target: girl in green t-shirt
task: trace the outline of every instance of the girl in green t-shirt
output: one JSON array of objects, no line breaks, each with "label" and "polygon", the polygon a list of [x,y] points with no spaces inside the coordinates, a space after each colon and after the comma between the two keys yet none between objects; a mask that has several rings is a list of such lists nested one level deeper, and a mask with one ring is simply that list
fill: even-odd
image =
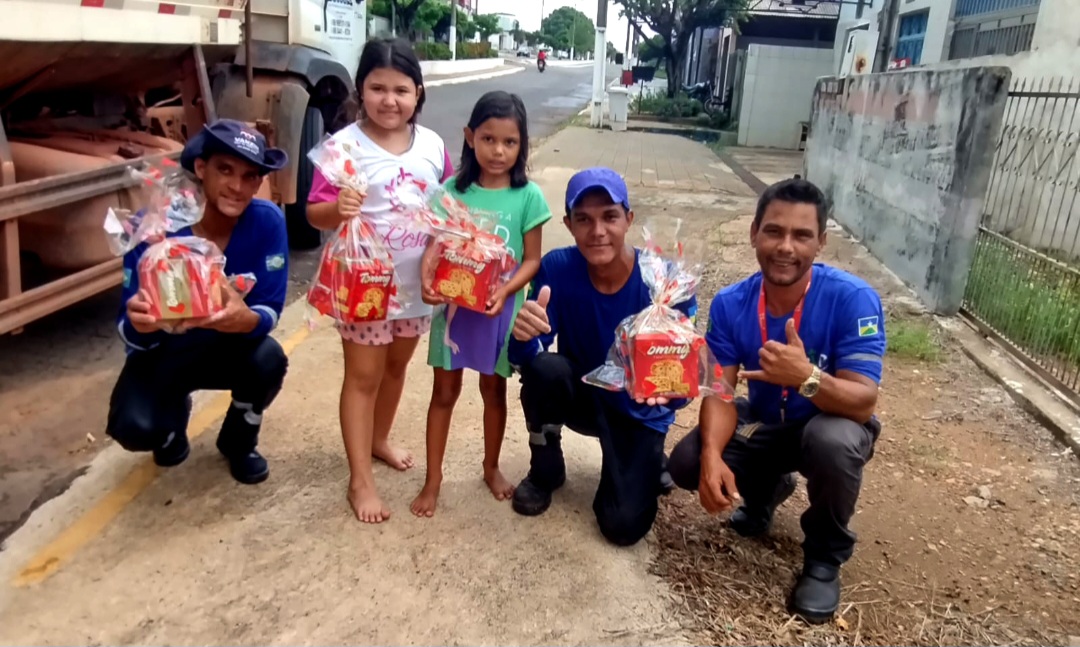
[{"label": "girl in green t-shirt", "polygon": [[431,268],[434,264],[435,247],[430,245],[424,258],[423,301],[439,305],[432,318],[428,362],[434,369],[434,386],[427,419],[427,465],[425,485],[410,507],[416,516],[433,516],[442,480],[442,466],[453,410],[461,391],[464,368],[480,372],[479,384],[484,406],[484,478],[493,495],[501,501],[511,498],[514,486],[499,471],[499,457],[507,419],[507,379],[512,374],[506,352],[513,322],[524,300],[526,288],[539,269],[542,252],[541,226],[552,217],[540,187],[528,180],[526,170],[529,152],[526,108],[519,97],[499,90],[482,95],[474,108],[467,127],[459,172],[444,185],[447,191],[471,209],[497,215],[498,222],[495,232],[504,240],[517,266],[509,282],[498,290],[483,313],[458,308],[433,291]]}]

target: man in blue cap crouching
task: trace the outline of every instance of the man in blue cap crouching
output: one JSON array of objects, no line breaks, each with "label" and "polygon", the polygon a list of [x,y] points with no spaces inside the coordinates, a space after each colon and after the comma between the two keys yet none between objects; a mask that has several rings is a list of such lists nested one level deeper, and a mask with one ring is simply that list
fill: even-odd
[{"label": "man in blue cap crouching", "polygon": [[[634,545],[650,531],[658,510],[658,497],[674,486],[665,468],[664,439],[677,409],[687,405],[687,400],[674,400],[657,407],[634,401],[624,392],[611,392],[582,382],[582,376],[605,363],[619,323],[652,303],[638,263],[639,251],[625,240],[634,219],[626,185],[618,173],[604,167],[582,170],[570,180],[566,194],[564,223],[577,244],[546,253],[514,326],[509,353],[521,376],[521,399],[530,440],[531,459],[529,475],[517,486],[512,501],[514,510],[523,515],[541,515],[550,505],[553,492],[564,484],[566,475],[561,443],[562,427],[599,439],[602,455],[601,479],[592,505],[601,533],[615,545]],[[696,299],[676,306],[690,316],[696,315]],[[549,350],[556,339],[558,350]]]},{"label": "man in blue cap crouching", "polygon": [[187,143],[181,155],[181,165],[200,180],[205,198],[204,216],[196,225],[169,235],[202,237],[215,243],[226,256],[225,274],[254,274],[257,282],[245,299],[229,288],[223,296],[224,310],[208,318],[186,321],[184,334],[166,333],[150,314],[149,294],[140,289],[137,265],[146,246],[145,242],[124,256],[123,302],[118,318],[118,330],[128,355],[111,397],[106,432],[128,451],[151,451],[157,466],[170,467],[181,464],[191,452],[186,429],[191,410],[191,393],[197,390],[231,390],[233,399],[217,439],[217,447],[228,462],[232,476],[241,483],[252,484],[264,481],[270,473],[266,461],[256,449],[263,413],[280,390],[288,365],[282,348],[269,334],[277,324],[285,301],[288,279],[288,246],[285,219],[280,209],[269,201],[254,198],[266,174],[286,166],[287,154],[268,145],[264,135],[238,121],[220,120],[207,126]]}]

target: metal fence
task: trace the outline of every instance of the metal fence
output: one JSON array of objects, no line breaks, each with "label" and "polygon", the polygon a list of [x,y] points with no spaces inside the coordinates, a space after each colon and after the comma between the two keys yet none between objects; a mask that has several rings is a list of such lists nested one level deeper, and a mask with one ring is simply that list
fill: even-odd
[{"label": "metal fence", "polygon": [[985,332],[1003,341],[1026,364],[1080,404],[1080,162],[1076,160],[1080,138],[1080,79],[1022,80],[1014,84],[1009,94],[1000,137],[997,145],[971,272],[967,284],[963,309]]}]

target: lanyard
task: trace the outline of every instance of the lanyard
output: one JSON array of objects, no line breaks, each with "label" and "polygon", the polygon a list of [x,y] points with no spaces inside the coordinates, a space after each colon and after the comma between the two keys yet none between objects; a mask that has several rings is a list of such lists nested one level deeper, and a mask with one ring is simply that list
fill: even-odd
[{"label": "lanyard", "polygon": [[[766,299],[764,278],[763,278],[759,297],[758,308],[758,317],[763,347],[768,341]],[[811,285],[812,275],[808,279],[804,292],[795,308],[792,316],[797,333],[800,329],[803,307]],[[783,386],[781,394],[781,422],[785,422],[786,412],[786,407],[789,391],[788,386]]]}]

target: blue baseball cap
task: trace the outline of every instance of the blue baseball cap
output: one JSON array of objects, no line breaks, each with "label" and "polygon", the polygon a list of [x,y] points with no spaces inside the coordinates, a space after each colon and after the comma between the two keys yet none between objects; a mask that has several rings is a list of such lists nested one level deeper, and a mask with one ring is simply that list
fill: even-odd
[{"label": "blue baseball cap", "polygon": [[265,137],[257,130],[239,121],[228,119],[220,119],[205,126],[187,142],[181,154],[181,166],[190,172],[194,173],[195,160],[210,154],[229,154],[249,162],[258,167],[261,176],[279,170],[288,164],[288,155],[283,150],[270,147]]},{"label": "blue baseball cap", "polygon": [[603,167],[595,167],[580,171],[571,178],[568,184],[566,194],[566,209],[568,213],[578,204],[583,196],[588,192],[595,189],[602,189],[606,191],[614,203],[620,204],[629,211],[631,210],[627,186],[622,177],[612,169]]}]

